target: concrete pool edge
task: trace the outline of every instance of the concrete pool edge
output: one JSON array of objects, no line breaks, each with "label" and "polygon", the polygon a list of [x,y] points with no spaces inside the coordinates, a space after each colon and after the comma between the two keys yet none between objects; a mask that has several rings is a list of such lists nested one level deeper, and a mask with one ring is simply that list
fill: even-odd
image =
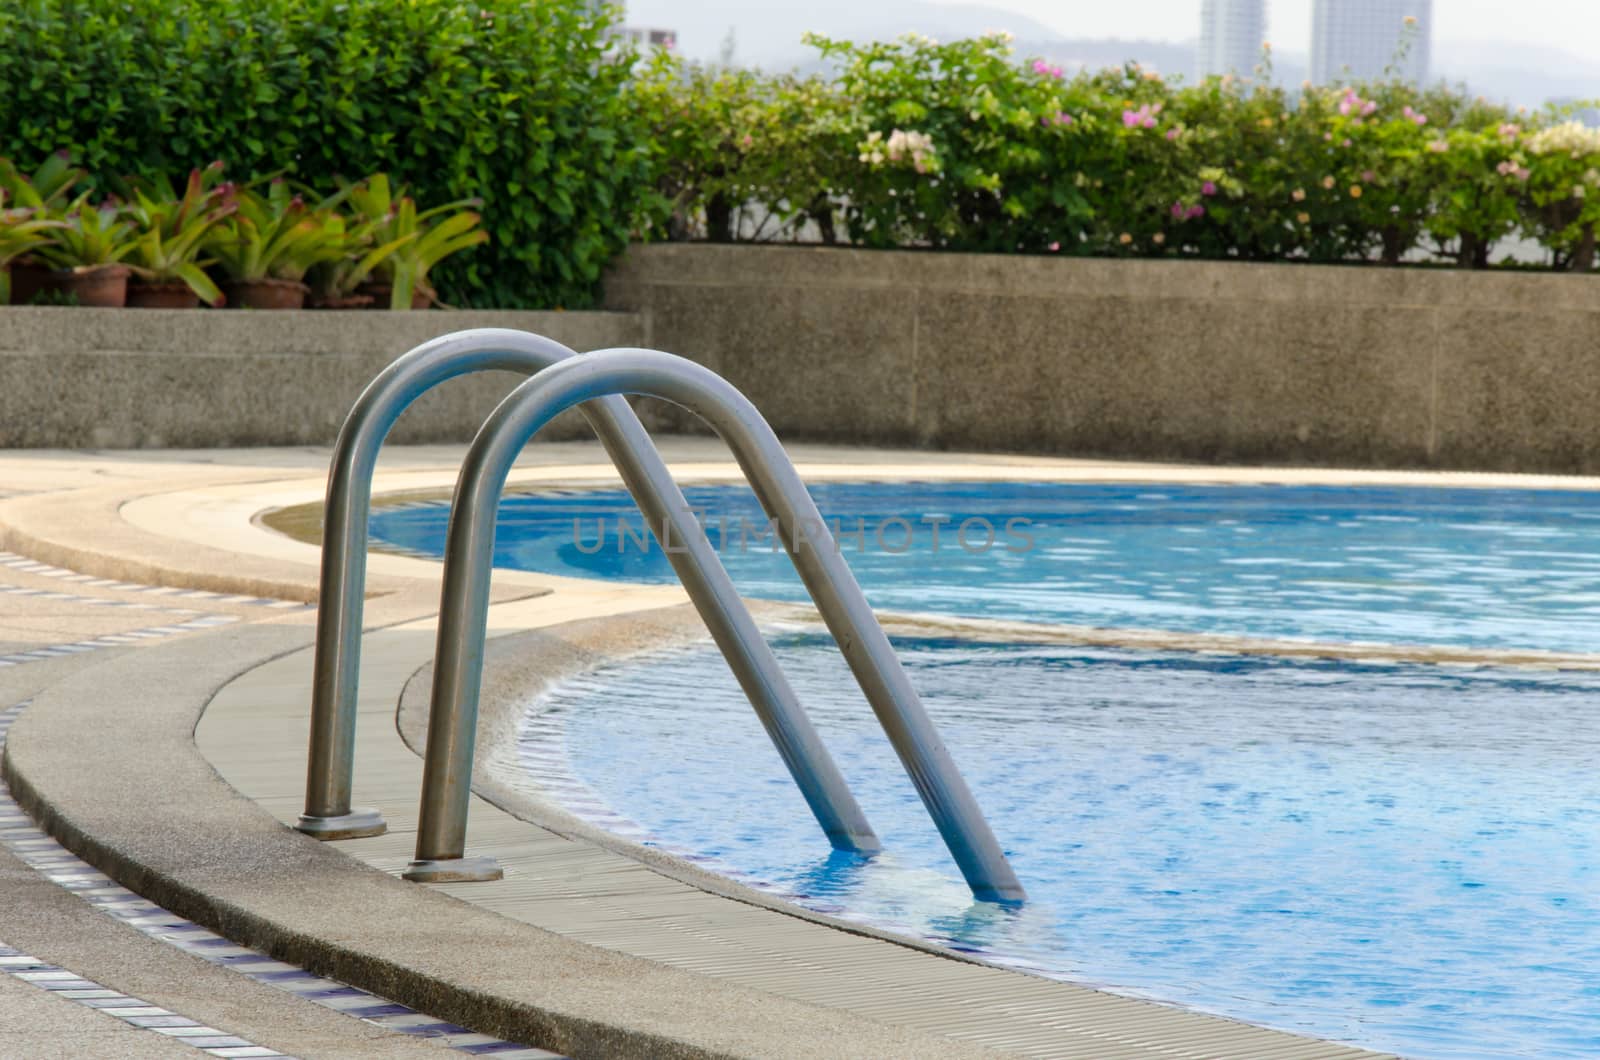
[{"label": "concrete pool edge", "polygon": [[[457,898],[569,937],[778,994],[780,999],[841,1008],[924,1033],[950,1034],[934,1053],[955,1056],[959,1038],[1037,1056],[1218,1058],[1244,1056],[1356,1058],[1375,1054],[1177,1007],[1026,975],[981,963],[952,961],[927,949],[856,930],[847,933],[807,918],[720,896],[580,838],[572,839],[513,818],[476,792],[469,824],[468,851],[496,857],[507,870],[504,882],[440,885]],[[378,801],[391,821],[390,835],[341,843],[338,851],[394,874],[409,860],[419,760],[395,730],[395,709],[402,689],[431,655],[431,630],[414,623],[368,634],[369,667],[362,695],[358,801]],[[242,675],[214,697],[198,732],[201,752],[229,782],[285,820],[299,808],[282,780],[285,766],[303,759],[304,697],[285,703],[283,688],[304,686],[308,659],[299,652]],[[558,602],[548,597],[504,606],[524,613]],[[818,1055],[846,1055],[838,1043]],[[883,1056],[933,1055],[891,1050]]]},{"label": "concrete pool edge", "polygon": [[[310,630],[300,626],[253,625],[135,653],[81,672],[40,694],[13,732],[3,765],[20,801],[67,846],[115,878],[174,912],[313,971],[329,974],[461,1024],[583,1055],[694,1057],[741,1055],[805,1055],[844,1037],[872,1043],[857,1056],[888,1055],[936,1046],[916,1034],[714,983],[644,960],[572,942],[371,869],[337,849],[291,832],[221,779],[188,736],[218,687],[264,663],[303,650]],[[128,791],[137,791],[145,814],[138,819],[124,811]],[[751,1015],[732,1024],[721,1015],[731,1007]],[[545,970],[537,979],[527,976],[529,965]]]}]

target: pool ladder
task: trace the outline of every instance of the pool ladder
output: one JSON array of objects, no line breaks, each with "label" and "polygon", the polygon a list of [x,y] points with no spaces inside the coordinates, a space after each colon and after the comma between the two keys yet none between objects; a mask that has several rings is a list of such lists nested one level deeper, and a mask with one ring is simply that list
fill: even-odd
[{"label": "pool ladder", "polygon": [[377,810],[351,807],[361,627],[372,478],[378,451],[399,415],[425,391],[457,375],[496,369],[532,375],[496,408],[472,442],[457,482],[448,528],[416,854],[404,877],[431,882],[498,879],[502,872],[492,858],[465,857],[465,835],[486,632],[493,543],[499,500],[512,464],[534,434],[562,411],[577,405],[591,423],[652,530],[672,543],[664,551],[833,847],[871,855],[882,847],[664,462],[622,394],[648,395],[674,402],[706,420],[730,447],[969,886],[979,900],[1020,902],[1026,895],[797,473],[769,425],[742,394],[716,374],[690,361],[654,350],[616,349],[582,355],[539,335],[503,329],[476,329],[444,336],[407,352],[380,373],[357,400],[336,441],[327,490],[314,666],[306,807],[296,827],[322,840],[378,835],[387,827]]}]

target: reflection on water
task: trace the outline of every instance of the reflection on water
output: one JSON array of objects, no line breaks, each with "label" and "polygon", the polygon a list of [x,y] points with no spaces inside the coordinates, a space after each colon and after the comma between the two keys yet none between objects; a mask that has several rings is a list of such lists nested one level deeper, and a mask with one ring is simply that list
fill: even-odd
[{"label": "reflection on water", "polygon": [[[846,556],[874,606],[893,610],[1072,624],[1324,640],[1577,651],[1600,651],[1600,497],[1576,491],[1229,486],[1225,487],[986,483],[828,484],[812,487],[820,508],[845,531],[864,526],[860,548],[853,535],[843,539]],[[663,554],[628,537],[619,551],[618,519],[641,535],[642,523],[626,493],[596,492],[510,498],[503,504],[496,564],[558,574],[664,583],[675,580]],[[747,534],[740,548],[739,521],[763,522],[753,496],[743,487],[703,487],[685,491],[708,524],[741,591],[753,597],[804,599],[786,558]],[[437,506],[380,510],[373,519],[378,540],[439,555],[447,512]],[[956,531],[969,518],[996,527],[995,547],[976,552],[961,548]],[[1033,547],[1011,552],[1005,526],[1023,519]],[[596,548],[598,519],[607,527],[604,547]],[[967,544],[981,546],[985,534],[974,528]]]},{"label": "reflection on water", "polygon": [[[1600,777],[1599,674],[1287,661],[1283,659],[918,641],[900,645],[912,676],[1033,899],[1019,911],[973,902],[843,664],[825,642],[800,634],[779,641],[780,658],[887,849],[875,860],[831,852],[721,659],[709,648],[647,656],[564,683],[539,703],[564,721],[564,768],[658,844],[686,851],[816,909],[945,942],[1028,968],[1283,1028],[1421,1057],[1600,1056]],[[527,760],[549,769],[548,747]]]}]

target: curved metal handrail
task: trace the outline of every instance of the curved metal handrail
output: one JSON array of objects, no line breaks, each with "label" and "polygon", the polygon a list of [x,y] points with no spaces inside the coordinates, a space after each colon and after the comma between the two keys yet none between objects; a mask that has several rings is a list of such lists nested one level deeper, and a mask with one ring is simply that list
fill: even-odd
[{"label": "curved metal handrail", "polygon": [[[373,380],[354,405],[336,441],[326,497],[315,652],[306,808],[296,827],[323,840],[379,834],[386,828],[377,810],[351,808],[357,695],[372,476],[380,446],[398,417],[422,393],[451,378],[476,371],[499,369],[529,375],[577,355],[566,347],[542,336],[506,329],[477,329],[454,333],[426,343],[398,358]],[[623,398],[612,395],[581,407],[654,531],[668,533],[674,547],[664,550],[834,848],[871,854],[882,847],[705,534],[636,415]]]},{"label": "curved metal handrail", "polygon": [[753,405],[721,377],[693,362],[654,350],[622,349],[597,352],[547,368],[519,387],[497,407],[475,437],[457,482],[448,529],[416,856],[403,876],[424,881],[494,878],[499,870],[491,858],[465,858],[465,835],[486,630],[494,534],[500,495],[514,460],[533,435],[560,412],[583,401],[621,393],[649,395],[677,403],[707,421],[728,444],[789,551],[794,564],[975,896],[984,900],[1021,902],[1024,892],[795,469],[772,430]]}]

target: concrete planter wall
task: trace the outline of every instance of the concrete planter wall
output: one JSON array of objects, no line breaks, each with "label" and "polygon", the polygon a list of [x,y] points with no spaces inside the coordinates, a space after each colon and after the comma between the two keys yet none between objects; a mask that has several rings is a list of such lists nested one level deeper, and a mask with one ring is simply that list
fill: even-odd
[{"label": "concrete planter wall", "polygon": [[[463,328],[483,326],[519,328],[545,334],[580,350],[639,343],[642,334],[636,316],[614,313],[307,311],[278,312],[0,307],[0,447],[212,447],[330,443],[359,391],[393,358],[427,339]],[[391,439],[400,442],[466,441],[519,378],[503,373],[488,373],[448,382],[419,401],[397,424]],[[589,432],[571,413],[550,427],[550,437],[581,437]]]},{"label": "concrete planter wall", "polygon": [[643,314],[647,344],[699,359],[745,390],[781,432],[792,437],[1149,459],[1600,473],[1600,280],[1589,276],[1182,262],[1113,261],[783,247],[665,245],[633,249],[607,281],[607,305]]},{"label": "concrete planter wall", "polygon": [[[546,334],[579,349],[644,343],[702,360],[743,388],[786,437],[1148,459],[1600,473],[1600,279],[1585,276],[867,252],[826,248],[666,245],[632,249],[608,279],[606,313],[246,312],[0,308],[0,447],[183,447],[328,443],[359,389],[391,358],[432,336],[472,326],[512,326]],[[516,379],[490,375],[450,382],[405,415],[393,436],[399,442],[465,441]],[[674,408],[649,403],[645,421],[657,428],[696,428]],[[587,428],[571,414],[552,427],[551,437],[586,436]]]}]

